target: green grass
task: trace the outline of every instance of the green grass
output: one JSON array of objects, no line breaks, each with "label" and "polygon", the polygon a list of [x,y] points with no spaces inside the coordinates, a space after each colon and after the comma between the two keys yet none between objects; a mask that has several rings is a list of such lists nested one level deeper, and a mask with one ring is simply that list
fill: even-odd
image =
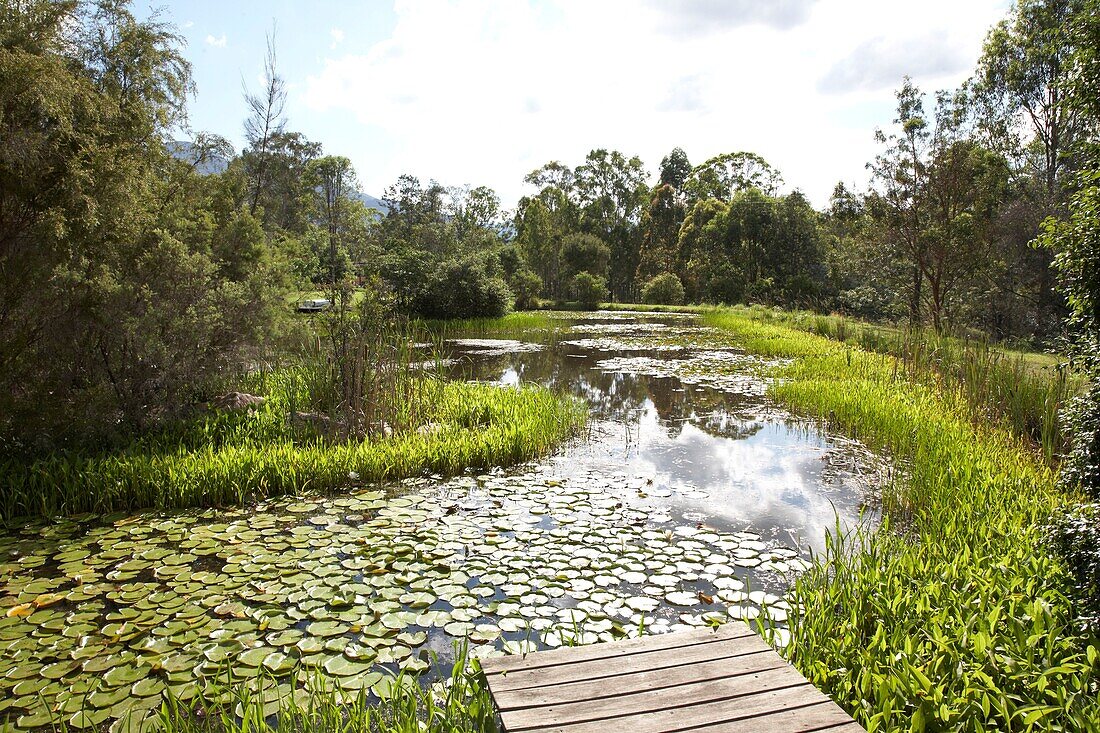
[{"label": "green grass", "polygon": [[839,316],[827,316],[806,312],[788,312],[756,306],[732,308],[725,311],[764,324],[783,325],[896,358],[890,365],[901,376],[944,392],[956,393],[965,399],[969,413],[977,420],[997,422],[1038,449],[1051,466],[1067,451],[1072,437],[1063,430],[1061,413],[1067,404],[1083,388],[1084,380],[1070,371],[1065,361],[1056,355],[1008,350],[981,339],[969,339],[937,334],[929,330],[909,330],[849,320]]},{"label": "green grass", "polygon": [[208,690],[198,698],[185,703],[174,702],[163,705],[154,718],[164,733],[351,733],[497,733],[495,713],[487,688],[480,682],[480,673],[468,663],[465,649],[459,651],[451,673],[444,683],[424,687],[413,677],[402,674],[391,676],[390,695],[376,703],[363,694],[350,697],[342,695],[318,678],[299,688],[297,695],[261,694],[241,685],[228,685],[221,689]]},{"label": "green grass", "polygon": [[428,320],[418,321],[417,325],[432,334],[442,338],[463,337],[481,337],[486,336],[501,337],[525,335],[539,331],[551,333],[564,330],[569,325],[564,319],[551,317],[542,312],[534,311],[512,312],[500,318],[484,318],[441,320]]},{"label": "green grass", "polygon": [[337,441],[291,430],[288,426],[289,381],[278,375],[269,378],[267,403],[253,413],[208,415],[138,441],[119,453],[55,454],[36,459],[8,458],[0,463],[0,521],[28,515],[52,515],[239,504],[281,494],[333,490],[356,484],[394,479],[425,473],[454,474],[465,469],[513,463],[543,454],[580,429],[586,418],[586,406],[539,388],[504,389],[493,386],[431,380],[435,390],[431,431],[411,430],[385,439]]},{"label": "green grass", "polygon": [[883,491],[883,525],[844,536],[835,533],[812,570],[799,580],[791,593],[801,610],[792,616],[791,662],[871,731],[1093,730],[1100,715],[1097,681],[1100,670],[1100,642],[1078,631],[1069,592],[1070,581],[1062,561],[1044,544],[1044,524],[1072,498],[1056,490],[1054,470],[999,419],[976,419],[967,386],[949,381],[931,382],[910,377],[898,358],[868,351],[779,324],[728,311],[706,314],[706,322],[727,332],[751,352],[793,359],[778,370],[774,396],[798,412],[820,417],[877,449],[892,453],[905,468],[905,477]]}]

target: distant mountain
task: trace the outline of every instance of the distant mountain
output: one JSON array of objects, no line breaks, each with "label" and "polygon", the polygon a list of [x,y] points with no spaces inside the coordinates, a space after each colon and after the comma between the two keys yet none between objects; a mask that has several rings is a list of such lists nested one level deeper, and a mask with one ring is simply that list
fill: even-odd
[{"label": "distant mountain", "polygon": [[[200,153],[192,143],[187,141],[168,141],[167,147],[170,154],[177,159],[193,164],[198,160]],[[219,174],[227,169],[229,160],[217,155],[210,155],[196,166],[196,171],[202,175]]]},{"label": "distant mountain", "polygon": [[365,193],[356,192],[352,195],[357,198],[365,204],[369,208],[375,209],[384,215],[388,213],[389,209],[384,202],[377,198]]}]

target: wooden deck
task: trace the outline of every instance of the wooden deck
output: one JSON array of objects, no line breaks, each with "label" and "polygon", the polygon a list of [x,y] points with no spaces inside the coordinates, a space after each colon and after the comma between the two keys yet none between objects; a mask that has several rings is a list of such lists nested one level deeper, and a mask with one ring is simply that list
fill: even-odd
[{"label": "wooden deck", "polygon": [[675,731],[828,731],[838,733],[859,733],[864,730],[837,705],[821,693],[743,623],[729,623],[717,629],[704,629],[485,660],[481,663],[488,685],[507,733],[617,733],[671,733]]}]

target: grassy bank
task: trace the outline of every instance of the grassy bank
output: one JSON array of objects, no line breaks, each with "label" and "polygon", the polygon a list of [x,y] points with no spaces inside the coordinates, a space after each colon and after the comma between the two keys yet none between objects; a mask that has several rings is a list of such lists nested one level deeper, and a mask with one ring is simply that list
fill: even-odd
[{"label": "grassy bank", "polygon": [[821,417],[877,449],[890,451],[907,467],[907,478],[887,490],[882,502],[886,519],[878,530],[833,539],[815,568],[798,582],[792,594],[803,609],[792,618],[793,639],[788,651],[794,664],[870,730],[1092,730],[1100,710],[1096,684],[1100,666],[1100,644],[1076,631],[1065,567],[1043,543],[1043,526],[1066,500],[1055,488],[1053,471],[1036,452],[996,419],[977,421],[965,385],[911,379],[897,359],[741,313],[713,312],[704,316],[708,324],[725,330],[752,352],[793,358],[780,372],[774,395],[797,411]]},{"label": "grassy bank", "polygon": [[733,312],[757,321],[788,326],[871,351],[896,357],[896,366],[911,379],[944,391],[957,392],[964,398],[971,413],[979,418],[996,420],[1020,437],[1037,446],[1047,462],[1052,464],[1068,449],[1071,436],[1064,433],[1060,415],[1067,402],[1083,389],[1083,381],[1068,369],[1065,359],[1054,354],[1013,350],[981,338],[968,338],[939,334],[927,329],[913,330],[855,321],[834,315],[823,315],[805,311],[784,311],[756,306],[736,308]]},{"label": "grassy bank", "polygon": [[238,504],[286,493],[337,489],[345,486],[428,473],[452,474],[470,467],[484,467],[519,462],[542,454],[581,428],[587,415],[584,406],[540,388],[503,389],[492,386],[425,380],[425,389],[431,391],[431,423],[387,438],[337,441],[294,429],[288,420],[292,406],[288,380],[268,377],[267,402],[256,411],[237,413],[212,413],[140,441],[119,452],[107,454],[55,454],[35,460],[9,458],[0,463],[0,521],[27,515],[49,515]]}]

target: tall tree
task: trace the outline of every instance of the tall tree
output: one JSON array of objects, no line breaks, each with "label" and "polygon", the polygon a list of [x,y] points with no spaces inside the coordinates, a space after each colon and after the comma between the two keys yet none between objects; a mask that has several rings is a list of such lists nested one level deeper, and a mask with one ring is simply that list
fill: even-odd
[{"label": "tall tree", "polygon": [[642,241],[638,269],[638,276],[643,282],[663,273],[675,273],[679,258],[678,245],[679,232],[686,213],[684,205],[671,184],[662,184],[655,190],[641,221]]},{"label": "tall tree", "polygon": [[327,232],[330,285],[335,286],[343,274],[340,264],[344,233],[347,228],[350,196],[357,190],[358,186],[355,172],[348,158],[340,156],[325,156],[312,161],[309,165],[307,179],[316,193],[318,218]]},{"label": "tall tree", "polygon": [[887,148],[869,165],[876,190],[869,203],[877,218],[884,226],[884,243],[900,254],[909,271],[908,308],[910,325],[918,325],[921,319],[923,274],[927,263],[927,242],[924,236],[927,219],[923,195],[927,177],[927,157],[930,146],[931,132],[924,112],[922,92],[906,76],[902,87],[897,92],[897,116],[894,121],[898,129],[888,137],[882,130],[876,131],[876,140]]},{"label": "tall tree", "polygon": [[1026,118],[1037,151],[1035,173],[1044,183],[1051,201],[1061,200],[1060,188],[1067,162],[1065,156],[1082,133],[1082,121],[1078,106],[1066,103],[1071,71],[1070,55],[1074,47],[1069,36],[1071,22],[1082,10],[1082,0],[1017,0],[1008,17],[991,30],[985,42],[976,77],[979,96],[986,106],[986,119],[1008,143],[1006,149],[1025,151],[1029,148],[1015,136],[1017,116],[1022,113]]},{"label": "tall tree", "polygon": [[783,183],[782,175],[762,157],[753,153],[742,151],[719,155],[708,160],[692,169],[683,186],[692,201],[696,201],[706,198],[715,198],[728,201],[735,193],[751,188],[757,188],[767,195],[774,196]]},{"label": "tall tree", "polygon": [[682,191],[685,183],[693,170],[685,151],[681,147],[677,147],[661,160],[659,181],[660,185],[669,185],[678,192]]},{"label": "tall tree", "polygon": [[272,141],[283,134],[285,127],[285,107],[287,95],[285,82],[277,72],[274,32],[267,36],[267,48],[264,66],[264,87],[260,94],[253,94],[245,90],[245,100],[249,110],[245,123],[245,134],[249,152],[247,169],[250,181],[249,212],[255,216],[262,195],[268,182]]},{"label": "tall tree", "polygon": [[621,299],[634,295],[640,243],[639,224],[647,190],[646,181],[647,175],[641,160],[636,156],[628,158],[620,152],[597,148],[588,154],[584,163],[575,169],[574,186],[581,213],[581,226],[585,231],[598,237],[611,247],[611,258],[609,283],[614,296]]}]

